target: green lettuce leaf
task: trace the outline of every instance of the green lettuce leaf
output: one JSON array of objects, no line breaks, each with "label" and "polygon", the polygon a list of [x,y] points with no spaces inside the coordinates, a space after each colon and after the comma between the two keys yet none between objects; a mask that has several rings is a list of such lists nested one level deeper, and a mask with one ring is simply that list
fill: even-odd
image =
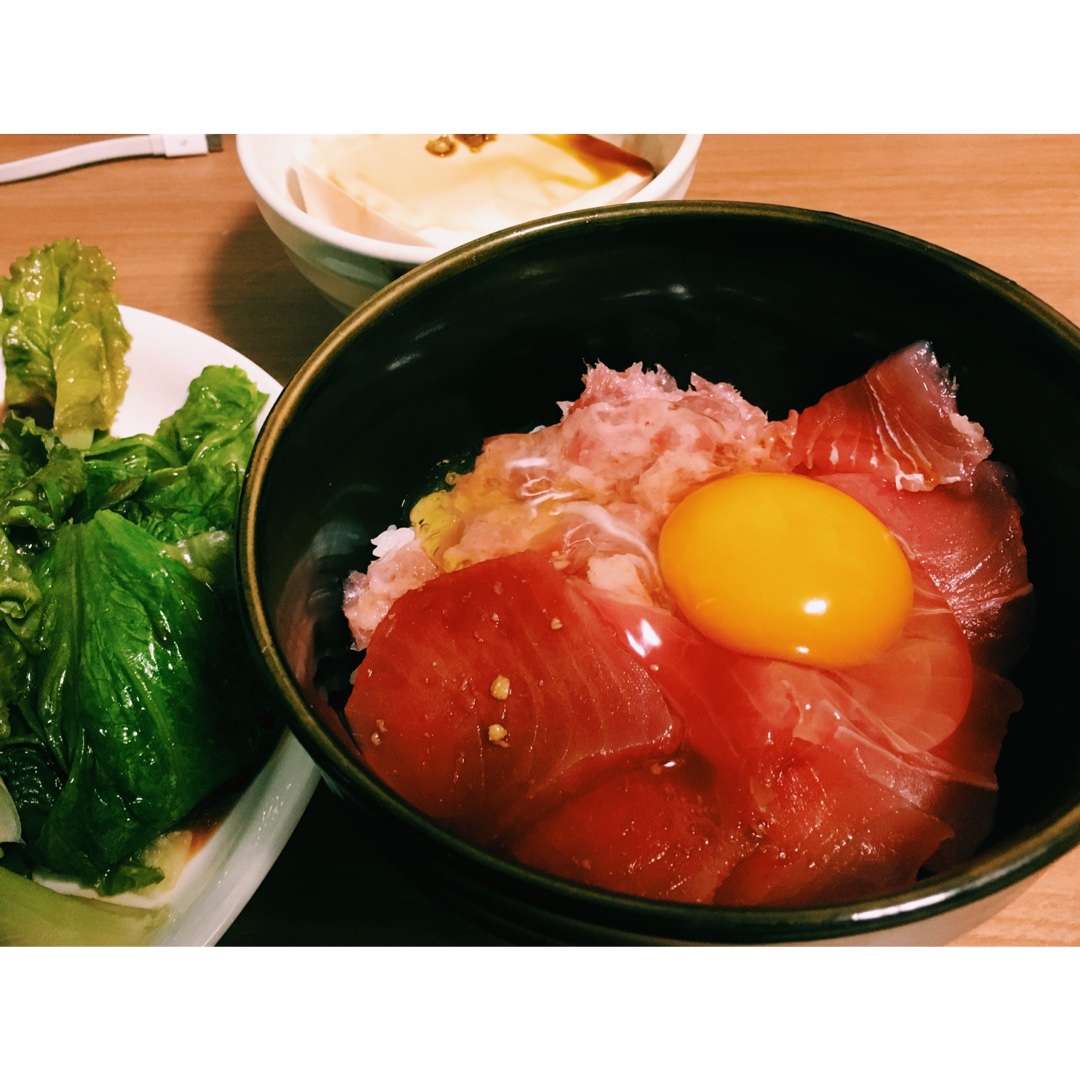
[{"label": "green lettuce leaf", "polygon": [[160,539],[175,543],[201,533],[234,528],[243,475],[255,441],[257,418],[267,398],[239,367],[209,366],[190,384],[187,400],[173,415],[162,421],[153,437],[99,440],[87,455],[90,469],[116,468],[120,462],[143,482],[126,500],[115,502],[115,509]]},{"label": "green lettuce leaf", "polygon": [[67,779],[38,834],[27,842],[33,861],[108,894],[154,881],[152,868],[141,868],[137,854],[223,786],[243,775],[260,757],[269,733],[267,719],[251,686],[246,652],[232,621],[224,617],[217,595],[147,532],[106,509],[86,523],[62,525],[37,571],[43,600],[42,653],[33,661],[36,693],[32,711]]},{"label": "green lettuce leaf", "polygon": [[25,736],[6,740],[0,744],[0,770],[20,818],[23,842],[32,842],[40,832],[63,785],[64,780],[47,749],[33,736]]},{"label": "green lettuce leaf", "polygon": [[51,417],[53,429],[66,444],[83,448],[89,446],[96,431],[108,431],[126,389],[128,371],[124,359],[131,340],[121,321],[117,299],[112,290],[116,271],[98,249],[73,240],[61,240],[13,262],[8,279],[0,279],[0,336],[6,369],[5,399],[9,407]]},{"label": "green lettuce leaf", "polygon": [[174,447],[180,459],[187,462],[246,464],[254,442],[256,417],[268,397],[257,388],[239,367],[207,366],[190,385],[187,400],[175,413],[160,424],[156,436]]},{"label": "green lettuce leaf", "polygon": [[185,404],[157,428],[156,437],[169,448],[183,464],[175,470],[159,470],[150,477],[140,499],[146,513],[141,524],[157,537],[174,542],[213,530],[230,530],[234,527],[244,472],[255,442],[257,418],[267,398],[238,367],[209,366],[191,383]]},{"label": "green lettuce leaf", "polygon": [[[0,525],[7,529],[31,529],[42,539],[65,519],[74,502],[87,485],[86,468],[81,453],[67,446],[31,421],[8,416],[0,433],[0,512]],[[17,441],[21,447],[20,454],[3,452],[4,445],[13,446]],[[21,440],[14,437],[18,428],[22,428]]]},{"label": "green lettuce leaf", "polygon": [[12,734],[12,712],[17,702],[26,693],[31,656],[40,650],[41,606],[41,593],[28,562],[15,548],[4,531],[0,529],[0,741]]},{"label": "green lettuce leaf", "polygon": [[98,440],[87,454],[88,483],[85,501],[76,514],[78,521],[100,508],[112,508],[160,540],[200,578],[231,594],[235,585],[235,554],[233,535],[245,469],[254,444],[258,416],[267,399],[240,367],[209,366],[192,382],[184,405],[161,423],[153,436]]}]

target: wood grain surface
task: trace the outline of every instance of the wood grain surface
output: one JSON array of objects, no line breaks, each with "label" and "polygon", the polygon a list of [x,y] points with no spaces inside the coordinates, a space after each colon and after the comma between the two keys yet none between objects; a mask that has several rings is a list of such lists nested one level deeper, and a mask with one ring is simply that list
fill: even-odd
[{"label": "wood grain surface", "polygon": [[[341,317],[295,270],[260,216],[237,159],[234,142],[227,135],[223,151],[201,157],[118,161],[0,187],[0,266],[54,239],[70,236],[100,246],[117,268],[121,302],[166,316],[212,334],[285,382]],[[1077,324],[1080,317],[1080,136],[843,136],[707,135],[689,197],[775,203],[831,211],[897,229],[956,251],[1018,282]],[[222,944],[486,944],[496,939],[414,884],[369,843],[359,822],[322,786],[277,865],[225,937]],[[955,943],[959,945],[1080,945],[1080,853],[1079,848],[1052,865],[1013,904]],[[0,135],[0,162],[14,160],[95,138],[91,136]]]}]

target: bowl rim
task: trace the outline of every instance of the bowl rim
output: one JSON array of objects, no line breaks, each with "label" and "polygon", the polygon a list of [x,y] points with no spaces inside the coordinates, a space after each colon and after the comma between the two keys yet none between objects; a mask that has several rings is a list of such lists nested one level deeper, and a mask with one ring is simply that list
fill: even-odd
[{"label": "bowl rim", "polygon": [[853,903],[801,908],[734,908],[649,900],[570,882],[495,856],[445,831],[369,773],[337,741],[306,702],[279,649],[254,582],[259,498],[274,447],[295,413],[324,376],[334,356],[362,333],[365,326],[391,313],[399,297],[429,288],[441,279],[498,256],[507,246],[520,247],[559,233],[638,219],[670,216],[759,218],[859,234],[870,240],[915,251],[986,288],[1080,352],[1080,328],[1017,283],[957,253],[886,227],[832,213],[776,204],[701,200],[678,200],[593,208],[529,222],[469,242],[411,270],[350,313],[310,355],[283,391],[257,440],[241,498],[238,539],[244,617],[268,684],[284,696],[290,726],[337,794],[359,786],[377,814],[399,829],[411,831],[431,849],[470,865],[488,880],[497,882],[504,896],[530,898],[547,912],[572,910],[574,921],[601,927],[624,924],[646,936],[714,943],[775,943],[824,940],[890,929],[959,909],[1028,879],[1080,843],[1080,804],[1047,815],[1005,843],[998,844],[953,869],[931,877],[902,892]]},{"label": "bowl rim", "polygon": [[[302,209],[278,190],[261,167],[255,147],[255,140],[269,136],[254,134],[237,134],[236,139],[237,154],[245,177],[259,199],[274,213],[296,229],[334,247],[359,255],[398,264],[419,265],[454,248],[450,247],[406,244],[380,240],[353,233],[323,221]],[[670,177],[689,172],[695,164],[704,136],[700,134],[683,134],[678,148],[672,158],[648,184],[618,205],[657,200],[656,191],[668,185]]]}]

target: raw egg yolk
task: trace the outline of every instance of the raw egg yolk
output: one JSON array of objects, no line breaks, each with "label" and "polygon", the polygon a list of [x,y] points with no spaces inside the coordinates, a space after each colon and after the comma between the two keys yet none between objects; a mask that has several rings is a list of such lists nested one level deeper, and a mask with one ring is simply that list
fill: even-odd
[{"label": "raw egg yolk", "polygon": [[898,638],[912,609],[913,589],[910,568],[895,538],[875,516],[850,496],[817,480],[794,474],[743,473],[713,481],[692,492],[675,508],[663,526],[659,541],[659,560],[662,577],[687,620],[710,640],[738,652],[830,668],[858,665],[876,658]]}]

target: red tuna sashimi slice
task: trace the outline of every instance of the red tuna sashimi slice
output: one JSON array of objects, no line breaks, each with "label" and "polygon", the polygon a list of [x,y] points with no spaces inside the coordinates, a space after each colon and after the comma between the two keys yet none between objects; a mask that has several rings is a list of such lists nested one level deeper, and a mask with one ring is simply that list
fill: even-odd
[{"label": "red tuna sashimi slice", "polygon": [[528,551],[445,574],[398,599],[371,639],[345,713],[370,769],[416,808],[468,839],[483,843],[551,809],[556,801],[603,776],[639,761],[670,755],[682,733],[658,689],[587,604],[543,558]]},{"label": "red tuna sashimi slice", "polygon": [[940,484],[956,484],[969,489],[975,467],[992,452],[982,427],[956,412],[956,387],[940,367],[928,343],[922,342],[895,354],[871,368],[864,376],[825,394],[818,404],[770,425],[769,432],[776,440],[774,455],[781,467],[821,475],[836,472],[866,472],[886,480],[899,490],[927,491]]},{"label": "red tuna sashimi slice", "polygon": [[710,904],[719,885],[735,865],[754,849],[754,842],[737,827],[727,829],[717,817],[714,771],[698,757],[685,760],[650,763],[610,777],[565,802],[562,806],[511,840],[507,849],[520,862],[554,875],[612,891],[655,899]]},{"label": "red tuna sashimi slice", "polygon": [[714,903],[731,906],[809,906],[849,902],[914,886],[920,869],[951,834],[947,826],[865,776],[831,749],[806,745],[772,778],[772,798],[761,806],[758,826],[763,838],[756,850],[734,868],[715,892]]},{"label": "red tuna sashimi slice", "polygon": [[[994,786],[973,787],[948,784],[939,788],[935,812],[953,823],[956,835],[941,846],[926,866],[933,871],[946,869],[971,856],[990,832],[997,803],[996,766],[1010,717],[1021,708],[1022,699],[1018,689],[1001,676],[975,665],[972,698],[967,716],[951,737],[933,749],[937,758],[954,766],[960,765],[975,774],[995,778]],[[958,809],[950,809],[948,800],[953,800]]]},{"label": "red tuna sashimi slice", "polygon": [[[734,654],[713,645],[675,618],[590,593],[590,598],[648,669],[686,723],[686,743],[678,759],[613,776],[574,797],[513,840],[509,850],[522,862],[589,885],[655,898],[704,903],[801,905],[847,900],[909,887],[936,851],[953,842],[953,828],[976,817],[981,840],[994,802],[992,763],[988,779],[911,746],[949,738],[970,707],[972,675],[962,634],[941,599],[919,582],[915,616],[886,669],[872,664],[840,674]],[[894,684],[904,686],[898,702]]]},{"label": "red tuna sashimi slice", "polygon": [[987,461],[975,467],[972,490],[968,493],[944,486],[925,493],[897,492],[890,483],[872,475],[839,473],[819,478],[848,493],[878,517],[899,540],[909,559],[920,563],[946,598],[970,644],[975,662],[1000,673],[1008,672],[1028,646],[1034,611],[1034,596],[1027,574],[1027,560],[1020,522],[1021,511],[1008,486],[1009,473],[1002,465]]},{"label": "red tuna sashimi slice", "polygon": [[[740,655],[713,645],[679,620],[658,610],[628,606],[594,594],[590,597],[630,650],[638,655],[686,725],[687,742],[717,768],[715,812],[729,828],[734,818],[781,850],[813,851],[817,842],[824,861],[841,834],[864,835],[869,809],[878,808],[889,846],[910,851],[903,873],[909,884],[920,866],[947,838],[953,858],[968,855],[989,829],[997,789],[993,770],[1008,714],[1017,704],[1015,696],[988,696],[981,672],[977,680],[961,630],[934,586],[916,569],[915,609],[901,640],[875,663],[837,672]],[[782,801],[803,798],[810,775],[844,775],[848,770],[854,775],[824,802],[833,818],[823,828],[819,802],[800,811]],[[832,757],[805,774],[820,749]],[[879,891],[894,887],[896,879],[882,875]],[[833,759],[844,765],[835,773]],[[912,829],[906,840],[901,826]]]},{"label": "red tuna sashimi slice", "polygon": [[688,739],[711,758],[756,752],[757,748],[773,745],[781,734],[819,743],[827,741],[841,724],[851,726],[895,753],[917,757],[951,737],[967,713],[972,691],[973,670],[965,638],[941,595],[918,567],[913,567],[914,601],[911,615],[898,641],[873,662],[837,671],[740,654],[710,642],[677,617],[658,609],[626,604],[591,590],[588,597],[628,649],[642,660],[677,712],[686,718]]}]

